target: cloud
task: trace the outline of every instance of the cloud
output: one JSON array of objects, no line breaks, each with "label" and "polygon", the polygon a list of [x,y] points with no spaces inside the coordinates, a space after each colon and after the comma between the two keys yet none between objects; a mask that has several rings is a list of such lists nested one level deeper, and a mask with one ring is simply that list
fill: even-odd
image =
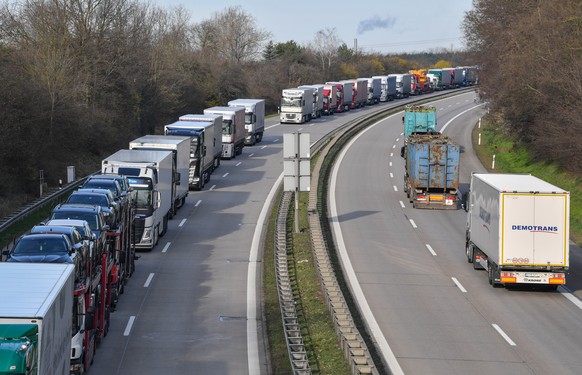
[{"label": "cloud", "polygon": [[357,34],[360,35],[366,32],[371,31],[377,29],[385,29],[393,27],[396,22],[396,18],[391,17],[387,17],[383,19],[376,15],[374,17],[360,21],[358,25]]}]

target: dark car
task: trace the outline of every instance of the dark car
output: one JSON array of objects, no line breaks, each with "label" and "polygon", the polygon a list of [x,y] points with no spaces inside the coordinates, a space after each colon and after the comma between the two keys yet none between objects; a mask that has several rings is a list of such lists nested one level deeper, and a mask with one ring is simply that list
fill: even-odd
[{"label": "dark car", "polygon": [[4,254],[8,255],[7,262],[36,263],[67,263],[75,265],[76,280],[78,281],[85,277],[85,264],[82,252],[77,252],[73,244],[69,239],[68,235],[56,233],[43,233],[41,234],[26,234],[19,238],[11,251],[5,251]]},{"label": "dark car", "polygon": [[101,206],[105,213],[107,224],[113,229],[119,227],[120,211],[119,203],[115,199],[112,192],[108,189],[94,189],[82,188],[72,193],[66,201],[65,203],[82,204],[93,204]]},{"label": "dark car", "polygon": [[130,199],[131,200],[130,194],[133,190],[130,186],[127,177],[128,176],[116,174],[97,174],[99,175],[94,175],[89,178],[92,179],[97,179],[114,180],[118,182],[121,188],[122,192],[122,196],[124,196]]},{"label": "dark car", "polygon": [[53,219],[43,223],[46,225],[53,226],[70,226],[76,228],[86,243],[89,249],[89,255],[94,269],[101,261],[101,257],[106,248],[106,244],[98,239],[91,229],[87,221],[76,219]]},{"label": "dark car", "polygon": [[104,249],[107,243],[107,232],[110,228],[106,223],[106,219],[103,211],[101,207],[96,205],[78,204],[68,203],[64,203],[56,206],[53,210],[50,216],[50,220],[57,219],[72,219],[83,220],[87,222],[92,231],[95,235],[98,243],[103,244]]},{"label": "dark car", "polygon": [[88,178],[85,182],[81,187],[83,189],[106,189],[110,190],[113,194],[117,202],[122,203],[124,200],[123,191],[118,181],[111,179],[99,179],[99,175],[95,175]]}]

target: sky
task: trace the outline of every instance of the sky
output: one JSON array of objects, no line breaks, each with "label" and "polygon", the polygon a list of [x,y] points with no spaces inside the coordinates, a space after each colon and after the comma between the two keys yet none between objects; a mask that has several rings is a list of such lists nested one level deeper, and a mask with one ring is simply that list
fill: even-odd
[{"label": "sky", "polygon": [[173,0],[150,0],[152,4],[164,9],[180,5],[190,12],[191,23],[197,23],[212,17],[214,13],[219,12],[230,6],[240,5],[243,10],[254,17],[257,28],[269,32],[274,43],[283,43],[292,40],[304,46],[313,41],[318,30],[335,29],[336,35],[350,48],[354,48],[357,42],[357,51],[387,53],[419,52],[443,48],[459,50],[464,48],[461,26],[465,12],[472,8],[472,0],[341,0],[311,0],[273,1],[265,0],[225,1],[221,0],[200,1]]}]

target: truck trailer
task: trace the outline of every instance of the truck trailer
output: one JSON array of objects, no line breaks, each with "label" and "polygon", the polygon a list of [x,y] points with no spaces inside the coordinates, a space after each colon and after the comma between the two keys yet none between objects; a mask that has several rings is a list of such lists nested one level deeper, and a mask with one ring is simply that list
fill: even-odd
[{"label": "truck trailer", "polygon": [[[335,111],[336,113],[340,113],[345,111],[349,108],[349,104],[347,108],[347,109],[345,104],[346,100],[345,95],[345,90],[346,84],[345,84],[341,82],[333,81],[335,82],[326,82],[325,85],[328,85],[335,86],[337,90],[337,107]],[[350,104],[351,102],[351,93],[350,95]]]},{"label": "truck trailer", "polygon": [[322,113],[325,115],[333,115],[336,111],[338,107],[338,90],[337,85],[328,84],[324,85],[323,104],[323,108]]},{"label": "truck trailer", "polygon": [[379,78],[381,82],[381,91],[380,100],[381,102],[392,101],[396,96],[396,76],[384,75],[382,76],[374,76],[371,78]]},{"label": "truck trailer", "polygon": [[174,190],[173,186],[175,182],[173,167],[173,155],[171,150],[160,151],[156,150],[137,150],[120,150],[102,161],[102,173],[113,173],[127,176],[129,184],[133,188],[136,203],[134,225],[134,241],[136,249],[152,250],[162,236],[166,233],[172,205],[174,200],[172,194]]},{"label": "truck trailer", "polygon": [[75,266],[70,264],[22,263],[0,263],[0,285],[4,286],[0,290],[0,374],[68,374],[70,370],[71,339],[73,319],[73,295]]},{"label": "truck trailer", "polygon": [[313,103],[312,118],[320,118],[322,114],[323,110],[323,97],[324,85],[316,85],[302,85],[297,88],[308,88],[313,89]]},{"label": "truck trailer", "polygon": [[280,123],[295,123],[299,124],[308,122],[312,119],[313,107],[313,88],[293,88],[282,90],[282,98],[280,110]]},{"label": "truck trailer", "polygon": [[265,123],[265,99],[236,99],[228,102],[228,107],[241,107],[245,108],[245,145],[251,146],[262,141]]},{"label": "truck trailer", "polygon": [[241,154],[244,148],[246,132],[245,127],[245,109],[241,107],[218,106],[204,109],[204,114],[222,115],[222,153],[221,157],[224,159],[232,159]]},{"label": "truck trailer", "polygon": [[201,190],[210,179],[210,177],[214,170],[219,167],[222,153],[222,116],[209,114],[189,114],[180,116],[179,121],[165,126],[164,131],[165,135],[188,136],[190,139],[190,160],[188,176],[188,184],[190,189],[197,190]]},{"label": "truck trailer", "polygon": [[406,145],[407,138],[412,134],[417,133],[435,133],[437,124],[436,109],[434,106],[420,105],[407,105],[405,108],[404,115],[402,119],[404,126],[404,141]]},{"label": "truck trailer", "polygon": [[368,94],[367,99],[367,103],[368,105],[377,104],[381,101],[380,100],[382,92],[381,82],[381,78],[375,77],[371,77],[373,78],[367,78]]},{"label": "truck trailer", "polygon": [[409,98],[411,91],[411,81],[412,77],[411,74],[405,73],[407,74],[392,74],[388,76],[394,76],[396,80],[396,98]]},{"label": "truck trailer", "polygon": [[488,271],[489,283],[494,287],[520,284],[543,285],[553,288],[566,284],[566,273],[569,268],[569,224],[570,196],[569,192],[529,174],[503,174],[473,173],[471,176],[470,191],[463,196],[463,204],[467,212],[466,249],[467,261],[473,264],[474,269],[484,269]]},{"label": "truck trailer", "polygon": [[188,176],[190,157],[190,138],[182,136],[146,135],[129,142],[129,150],[136,150],[172,151],[173,173],[174,180],[172,184],[172,195],[171,216],[174,216],[179,208],[184,205],[187,196],[189,192]]},{"label": "truck trailer", "polygon": [[404,180],[404,190],[414,208],[445,209],[458,209],[458,194],[459,182],[460,146],[454,143],[447,135],[438,134],[413,134],[409,136],[405,148],[406,158]]}]

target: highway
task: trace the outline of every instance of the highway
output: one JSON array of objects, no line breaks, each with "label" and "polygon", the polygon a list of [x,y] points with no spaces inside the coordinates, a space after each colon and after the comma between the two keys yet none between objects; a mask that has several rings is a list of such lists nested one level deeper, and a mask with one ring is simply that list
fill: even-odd
[{"label": "highway", "polygon": [[[450,211],[413,209],[403,190],[404,159],[400,158],[400,148],[403,144],[401,115],[397,114],[360,133],[344,150],[335,166],[330,187],[330,214],[344,269],[350,277],[351,288],[382,352],[394,373],[425,374],[582,374],[582,314],[580,274],[582,267],[581,250],[571,244],[571,266],[566,288],[560,287],[557,292],[528,288],[492,288],[488,282],[486,272],[474,270],[465,257],[465,210]],[[473,154],[470,139],[472,126],[485,111],[473,102],[474,92],[436,101],[438,128],[462,145],[461,164],[461,191],[467,191],[471,171],[486,171]]]},{"label": "highway", "polygon": [[169,223],[168,231],[151,253],[138,253],[141,257],[136,263],[136,270],[120,299],[117,309],[111,316],[111,326],[107,336],[100,345],[90,372],[96,374],[142,375],[153,374],[250,374],[267,373],[267,361],[260,303],[261,287],[261,240],[264,227],[262,220],[269,208],[269,197],[283,170],[282,147],[283,134],[299,131],[310,134],[312,144],[339,125],[369,112],[405,103],[412,99],[395,101],[318,119],[302,125],[278,124],[278,118],[268,118],[263,142],[251,147],[245,147],[243,154],[232,160],[223,160],[202,192],[190,192],[185,205]]}]

